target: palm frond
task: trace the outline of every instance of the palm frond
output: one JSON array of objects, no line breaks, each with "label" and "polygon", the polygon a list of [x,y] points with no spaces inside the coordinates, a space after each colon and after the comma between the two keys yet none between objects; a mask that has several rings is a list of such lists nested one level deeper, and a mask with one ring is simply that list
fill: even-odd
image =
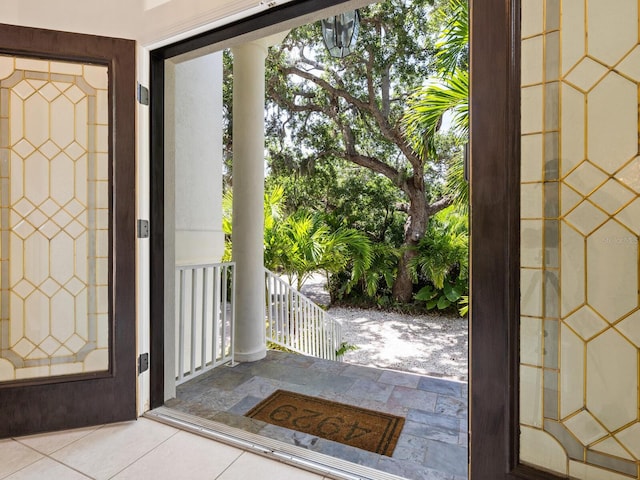
[{"label": "palm frond", "polygon": [[453,198],[453,203],[457,210],[464,214],[468,214],[469,210],[469,183],[465,177],[464,156],[463,152],[454,159],[454,160],[447,173],[447,177],[445,187],[445,194]]},{"label": "palm frond", "polygon": [[435,155],[435,137],[440,127],[443,115],[448,111],[451,117],[451,128],[454,133],[461,138],[465,138],[468,134],[469,122],[469,109],[468,104],[469,78],[467,72],[459,72],[457,76],[432,81],[409,98],[407,109],[403,118],[403,122],[405,134],[413,149],[420,155],[424,157]]},{"label": "palm frond", "polygon": [[468,66],[469,40],[469,12],[467,0],[450,0],[447,9],[440,10],[446,15],[445,23],[440,38],[436,44],[437,52],[438,70],[448,76],[453,76],[458,69],[467,70]]}]

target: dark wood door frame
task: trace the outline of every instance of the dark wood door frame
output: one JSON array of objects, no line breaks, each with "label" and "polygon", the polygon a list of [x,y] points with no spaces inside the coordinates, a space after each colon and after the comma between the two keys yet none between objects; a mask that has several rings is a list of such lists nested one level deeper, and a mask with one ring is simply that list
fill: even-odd
[{"label": "dark wood door frame", "polygon": [[472,479],[556,479],[560,477],[519,464],[519,366],[520,288],[520,70],[520,22],[521,0],[471,0],[471,96],[470,100],[471,164],[471,251],[470,394],[470,473]]},{"label": "dark wood door frame", "polygon": [[[473,480],[528,479],[554,479],[558,477],[518,464],[518,447],[519,243],[520,208],[519,199],[520,157],[520,0],[470,0],[471,38],[471,273],[470,366],[470,474]],[[152,207],[152,293],[151,308],[152,406],[161,406],[164,400],[163,327],[163,215],[163,143],[164,59],[337,4],[348,0],[302,0],[152,52],[151,65],[152,99],[151,103]]]},{"label": "dark wood door frame", "polygon": [[107,65],[109,73],[109,176],[112,187],[109,194],[110,213],[109,218],[110,237],[109,288],[110,371],[14,382],[0,385],[0,438],[39,432],[79,427],[136,418],[136,347],[135,226],[135,153],[136,149],[135,126],[135,41],[0,24],[0,54],[26,56]]}]

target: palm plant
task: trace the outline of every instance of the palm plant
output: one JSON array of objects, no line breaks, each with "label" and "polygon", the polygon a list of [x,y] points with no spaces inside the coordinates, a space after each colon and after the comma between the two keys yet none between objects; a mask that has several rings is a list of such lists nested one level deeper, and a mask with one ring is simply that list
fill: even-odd
[{"label": "palm plant", "polygon": [[347,284],[348,288],[365,277],[370,270],[374,259],[374,246],[367,236],[360,231],[352,228],[342,227],[330,234],[326,258],[323,268],[327,274],[334,274],[345,270],[348,268],[351,272],[350,280]]},{"label": "palm plant", "polygon": [[271,267],[276,269],[288,276],[290,283],[295,283],[296,288],[300,290],[305,281],[327,261],[326,257],[329,244],[331,240],[329,230],[308,212],[299,211],[275,225],[272,233],[274,242],[265,249],[269,250],[270,246],[279,253],[272,256],[274,263]]},{"label": "palm plant", "polygon": [[387,243],[377,243],[374,248],[373,251],[371,268],[365,272],[360,281],[363,288],[363,292],[368,296],[373,298],[381,291],[390,291],[396,275],[398,259],[400,255],[399,249]]},{"label": "palm plant", "polygon": [[226,262],[232,260],[232,248],[231,244],[232,226],[232,215],[233,199],[231,190],[227,190],[223,195],[222,204],[222,228],[224,235],[224,251],[222,261]]},{"label": "palm plant", "polygon": [[[436,46],[438,50],[436,58],[437,74],[410,97],[403,121],[406,135],[413,149],[425,157],[436,155],[436,136],[442,125],[443,118],[447,113],[451,131],[463,144],[467,141],[469,130],[469,80],[468,67],[469,13],[467,0],[449,0],[447,6],[442,10],[444,27]],[[456,157],[448,172],[446,192],[453,199],[453,203],[462,216],[452,212],[438,214],[427,233],[418,246],[418,255],[412,262],[412,271],[415,281],[420,274],[427,278],[430,283],[418,292],[415,298],[426,302],[428,308],[446,309],[452,304],[465,301],[468,288],[468,235],[466,220],[469,198],[468,184],[465,179],[463,158],[461,154]]]},{"label": "palm plant", "polygon": [[[322,271],[327,274],[341,271],[350,266],[352,281],[356,282],[369,270],[372,260],[372,248],[370,240],[363,233],[351,228],[342,227],[332,232],[320,216],[301,209],[288,217],[281,212],[284,201],[284,189],[280,186],[276,185],[264,194],[264,263],[266,268],[286,275],[291,283],[299,290],[312,274],[317,271]],[[231,259],[231,243],[232,221],[231,217],[232,195],[230,191],[223,197],[223,229],[227,237],[225,252],[225,259]]]},{"label": "palm plant", "polygon": [[454,212],[451,207],[437,214],[430,223],[428,234],[421,240],[417,248],[418,254],[411,263],[411,271],[414,278],[414,282],[418,283],[420,277],[430,282],[415,295],[416,300],[424,301],[429,309],[436,307],[440,309],[448,308],[451,304],[459,302],[468,290],[468,228],[467,215]]},{"label": "palm plant", "polygon": [[454,280],[460,277],[466,279],[468,275],[468,234],[467,217],[447,209],[442,211],[432,218],[429,234],[424,236],[419,244],[418,249],[419,255],[412,260],[412,273],[417,284],[420,272],[438,289],[442,289],[447,278]]},{"label": "palm plant", "polygon": [[365,235],[355,229],[342,227],[334,231],[330,230],[319,215],[313,215],[304,211],[298,211],[286,218],[275,227],[273,247],[279,254],[275,255],[270,255],[275,261],[272,267],[287,275],[291,283],[295,283],[296,287],[299,291],[305,282],[314,272],[324,271],[326,275],[343,271],[347,266],[351,267],[352,281],[356,281],[369,269],[372,260],[371,253],[371,243]]},{"label": "palm plant", "polygon": [[[266,191],[264,197],[264,232],[265,254],[265,266],[270,266],[277,263],[276,258],[282,254],[274,237],[277,225],[283,218],[282,208],[284,193],[284,188],[276,186]],[[223,261],[230,261],[232,257],[232,244],[231,240],[233,227],[232,222],[233,198],[232,189],[228,189],[223,196],[222,205],[222,227],[225,237],[225,251],[223,257]]]},{"label": "palm plant", "polygon": [[[447,7],[440,12],[447,17],[443,21],[444,27],[436,46],[438,50],[436,57],[437,73],[431,78],[409,98],[408,105],[403,120],[405,133],[413,149],[425,158],[436,155],[436,136],[441,127],[444,115],[448,114],[451,132],[463,143],[467,141],[469,129],[469,89],[468,56],[469,25],[468,4],[466,0],[449,0]],[[463,158],[460,154],[450,169],[447,181],[447,193],[453,198],[456,205],[464,211],[468,205],[468,185],[464,178]]]}]

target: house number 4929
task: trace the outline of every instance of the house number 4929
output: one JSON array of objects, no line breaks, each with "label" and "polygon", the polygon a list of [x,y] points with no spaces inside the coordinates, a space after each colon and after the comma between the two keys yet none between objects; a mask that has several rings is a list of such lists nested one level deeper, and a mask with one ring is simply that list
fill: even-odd
[{"label": "house number 4929", "polygon": [[363,436],[372,431],[362,426],[356,421],[352,423],[347,423],[340,417],[332,416],[316,411],[309,409],[298,409],[295,405],[285,404],[273,410],[268,416],[271,420],[280,424],[289,424],[295,429],[306,431],[310,433],[315,432],[324,437],[334,437],[341,436],[347,441]]}]

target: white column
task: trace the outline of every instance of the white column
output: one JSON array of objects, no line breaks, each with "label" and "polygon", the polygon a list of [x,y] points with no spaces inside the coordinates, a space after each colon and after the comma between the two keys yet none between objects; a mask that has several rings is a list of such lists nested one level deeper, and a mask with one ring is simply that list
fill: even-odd
[{"label": "white column", "polygon": [[233,232],[232,239],[234,260],[236,264],[236,299],[235,360],[240,361],[255,361],[266,357],[264,302],[265,291],[263,267],[263,239],[264,151],[265,61],[267,53],[267,44],[263,39],[233,48]]}]

